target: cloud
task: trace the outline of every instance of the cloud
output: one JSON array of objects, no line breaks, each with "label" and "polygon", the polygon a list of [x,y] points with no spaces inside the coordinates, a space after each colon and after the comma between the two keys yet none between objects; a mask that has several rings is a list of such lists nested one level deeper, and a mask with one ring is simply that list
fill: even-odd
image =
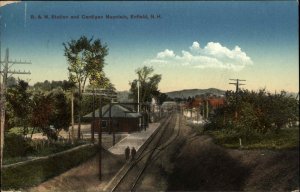
[{"label": "cloud", "polygon": [[253,64],[251,58],[244,52],[242,50],[239,46],[235,46],[232,50],[224,46],[217,42],[210,42],[203,48],[200,47],[200,43],[196,41],[189,47],[190,51],[181,50],[181,54],[175,54],[173,50],[167,49],[161,52],[159,52],[155,58],[145,61],[145,63],[153,65],[157,64],[162,66],[175,65],[190,66],[190,67],[203,69],[206,68],[226,69],[238,71],[241,70],[247,66]]},{"label": "cloud", "polygon": [[194,42],[193,42],[192,46],[190,48],[191,51],[196,51],[200,50],[200,44],[196,41]]},{"label": "cloud", "polygon": [[175,56],[174,52],[172,50],[166,49],[165,51],[161,52],[158,53],[157,56],[158,59],[171,58]]},{"label": "cloud", "polygon": [[18,3],[21,1],[0,1],[0,7],[4,6],[8,4],[14,3]]}]

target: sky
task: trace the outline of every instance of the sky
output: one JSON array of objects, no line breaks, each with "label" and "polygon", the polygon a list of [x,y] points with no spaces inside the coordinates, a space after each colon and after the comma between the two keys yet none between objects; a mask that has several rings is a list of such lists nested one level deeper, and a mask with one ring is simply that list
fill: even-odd
[{"label": "sky", "polygon": [[197,89],[216,88],[224,90],[236,90],[230,79],[240,79],[244,80],[242,88],[250,90],[258,90],[264,88],[271,92],[285,90],[291,92],[299,92],[299,48],[298,1],[198,1],[185,2],[175,1],[148,1],[140,2],[132,1],[82,2],[78,1],[38,2],[28,2],[11,3],[0,7],[1,21],[1,59],[4,59],[5,49],[9,47],[9,59],[14,60],[30,60],[32,64],[28,65],[13,65],[12,69],[31,71],[31,75],[14,76],[27,80],[32,84],[36,82],[48,80],[63,80],[68,79],[68,63],[64,54],[63,44],[84,35],[96,39],[100,39],[102,43],[106,43],[109,49],[109,54],[105,59],[104,71],[118,91],[130,90],[129,82],[137,78],[135,70],[146,65],[154,67],[154,73],[163,75],[158,90],[165,92],[187,89]]}]

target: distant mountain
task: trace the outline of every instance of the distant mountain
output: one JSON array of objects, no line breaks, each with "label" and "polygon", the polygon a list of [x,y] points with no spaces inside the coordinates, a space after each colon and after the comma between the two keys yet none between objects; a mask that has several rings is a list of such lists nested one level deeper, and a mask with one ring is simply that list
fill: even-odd
[{"label": "distant mountain", "polygon": [[184,98],[193,97],[197,95],[214,95],[219,96],[224,95],[226,91],[214,88],[210,88],[208,89],[188,89],[177,91],[168,92],[164,93],[166,94],[171,98]]},{"label": "distant mountain", "polygon": [[[219,96],[224,95],[226,91],[214,88],[210,88],[208,89],[187,89],[176,91],[168,92],[164,93],[166,94],[171,98],[184,98],[193,97],[197,95],[214,95]],[[128,98],[128,96],[130,92],[128,91],[121,91],[117,92],[118,101],[121,102],[133,102],[133,100]],[[287,95],[291,95],[292,97],[296,98],[298,93],[288,92]],[[296,99],[299,99],[299,95],[298,98]]]}]

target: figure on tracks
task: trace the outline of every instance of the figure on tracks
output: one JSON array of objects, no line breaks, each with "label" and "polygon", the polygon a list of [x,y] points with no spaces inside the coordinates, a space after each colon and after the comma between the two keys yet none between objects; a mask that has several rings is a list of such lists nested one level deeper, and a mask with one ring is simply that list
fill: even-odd
[{"label": "figure on tracks", "polygon": [[129,160],[130,153],[130,149],[128,145],[125,150],[125,157],[126,161]]},{"label": "figure on tracks", "polygon": [[132,146],[131,153],[132,160],[136,159],[135,158],[136,153],[136,149],[133,147]]}]

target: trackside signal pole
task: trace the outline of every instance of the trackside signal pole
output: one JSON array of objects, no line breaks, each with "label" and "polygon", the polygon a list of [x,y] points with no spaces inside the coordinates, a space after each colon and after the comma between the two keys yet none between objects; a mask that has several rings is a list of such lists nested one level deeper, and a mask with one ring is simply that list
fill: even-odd
[{"label": "trackside signal pole", "polygon": [[[7,47],[4,61],[1,61],[1,55],[0,58],[0,78],[1,80],[1,75],[3,78],[2,84],[0,80],[1,88],[1,100],[0,107],[1,117],[0,130],[1,128],[0,135],[0,142],[1,146],[0,161],[1,171],[2,169],[3,155],[4,141],[5,121],[5,113],[6,109],[5,108],[6,98],[5,93],[6,95],[7,79],[8,77],[14,74],[31,74],[30,72],[11,70],[9,69],[15,64],[31,64],[31,62],[23,61],[10,61],[9,58],[9,50]],[[1,185],[2,183],[2,173],[1,175]],[[3,71],[2,69],[2,65],[4,65]],[[0,49],[0,56],[1,54],[1,47]]]},{"label": "trackside signal pole", "polygon": [[[99,180],[102,180],[102,117],[102,99],[105,98],[110,98],[116,97],[116,94],[111,91],[102,89],[97,89],[93,88],[92,92],[84,92],[83,95],[91,95],[95,98],[96,94],[97,95],[99,96],[99,119],[98,140],[98,147],[99,159],[98,164],[99,176]],[[94,124],[95,116],[93,109],[93,112],[93,118],[92,129],[94,129],[93,132],[95,130]],[[93,108],[94,109],[95,101],[95,99],[94,99],[93,100]],[[101,92],[96,93],[95,91],[97,90]],[[107,93],[105,93],[105,91],[110,91]],[[92,137],[92,142],[94,142],[94,140]],[[108,109],[111,110],[111,109],[112,108]],[[94,135],[93,133],[91,134]]]}]

